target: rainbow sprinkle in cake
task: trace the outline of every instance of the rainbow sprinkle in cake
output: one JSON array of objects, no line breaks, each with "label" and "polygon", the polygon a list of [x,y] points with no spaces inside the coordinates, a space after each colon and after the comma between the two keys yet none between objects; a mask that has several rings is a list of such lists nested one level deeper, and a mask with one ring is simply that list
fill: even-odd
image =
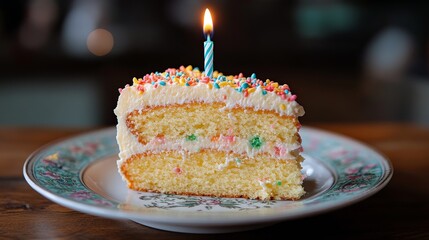
[{"label": "rainbow sprinkle in cake", "polygon": [[133,78],[133,85],[121,89],[117,107],[114,111],[117,117],[117,139],[120,149],[118,165],[119,171],[129,187],[134,190],[177,194],[228,197],[240,197],[265,200],[270,199],[298,199],[305,193],[302,184],[301,164],[303,160],[298,118],[304,114],[302,106],[298,104],[288,85],[281,85],[274,81],[257,79],[255,74],[245,78],[242,74],[231,76],[226,76],[215,71],[211,80],[196,68],[182,66],[178,69],[170,68],[165,71],[148,74],[141,78]]}]

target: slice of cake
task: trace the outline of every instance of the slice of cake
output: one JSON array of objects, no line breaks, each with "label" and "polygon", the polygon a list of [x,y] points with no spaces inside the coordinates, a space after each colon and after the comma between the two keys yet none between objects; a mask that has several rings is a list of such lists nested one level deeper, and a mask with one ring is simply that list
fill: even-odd
[{"label": "slice of cake", "polygon": [[296,96],[291,93],[289,87],[269,80],[263,81],[256,78],[255,74],[247,78],[242,75],[228,76],[215,72],[212,80],[207,77],[196,68],[182,66],[178,69],[168,69],[161,73],[157,72],[133,79],[133,85],[121,89],[117,107],[114,111],[117,117],[117,141],[120,149],[118,165],[119,171],[129,187],[134,190],[175,194],[227,197],[240,197],[254,199],[297,200],[304,194],[301,166],[303,160],[298,117],[304,114],[303,107],[296,102]]}]

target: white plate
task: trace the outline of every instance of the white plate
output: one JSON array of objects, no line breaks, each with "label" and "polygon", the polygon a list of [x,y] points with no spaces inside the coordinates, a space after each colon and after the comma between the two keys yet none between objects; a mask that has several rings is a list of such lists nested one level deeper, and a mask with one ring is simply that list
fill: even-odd
[{"label": "white plate", "polygon": [[361,201],[382,189],[390,180],[393,170],[389,161],[371,148],[350,138],[313,128],[303,127],[300,132],[302,137],[304,152],[303,172],[307,175],[304,181],[304,187],[307,193],[303,198],[297,201],[262,201],[237,198],[222,198],[187,196],[147,193],[129,190],[121,179],[116,166],[118,149],[116,141],[116,129],[112,127],[100,131],[96,131],[73,137],[51,144],[33,153],[27,160],[23,169],[25,178],[31,187],[47,198],[63,206],[92,215],[118,219],[129,219],[144,225],[163,230],[191,233],[213,233],[234,232],[258,228],[293,219],[307,217],[336,209]]}]

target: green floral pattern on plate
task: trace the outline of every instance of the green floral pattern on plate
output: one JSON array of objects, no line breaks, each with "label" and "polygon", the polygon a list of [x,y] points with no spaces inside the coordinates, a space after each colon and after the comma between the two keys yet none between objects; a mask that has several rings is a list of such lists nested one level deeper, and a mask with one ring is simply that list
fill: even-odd
[{"label": "green floral pattern on plate", "polygon": [[90,163],[104,156],[109,155],[117,154],[118,148],[114,136],[111,131],[100,131],[88,135],[84,135],[53,145],[49,148],[45,149],[37,154],[33,163],[33,172],[34,176],[40,185],[50,192],[62,197],[84,203],[89,204],[106,207],[115,207],[116,204],[93,192],[84,185],[81,179],[82,170]]},{"label": "green floral pattern on plate", "polygon": [[212,197],[192,196],[187,196],[164,194],[154,193],[156,194],[145,194],[138,198],[144,202],[143,206],[147,208],[157,208],[164,209],[181,208],[185,208],[192,209],[197,211],[212,210],[215,208],[221,208],[243,210],[247,210],[263,208],[269,208],[277,202],[273,201],[265,201],[251,200],[239,198],[216,198]]}]

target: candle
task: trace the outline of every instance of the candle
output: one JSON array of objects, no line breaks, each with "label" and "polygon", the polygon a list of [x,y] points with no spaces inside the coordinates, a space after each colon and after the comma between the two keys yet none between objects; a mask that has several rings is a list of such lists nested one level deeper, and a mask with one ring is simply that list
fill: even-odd
[{"label": "candle", "polygon": [[205,42],[204,43],[204,64],[205,74],[210,78],[214,77],[213,76],[213,50],[214,46],[213,42],[210,37],[213,32],[213,24],[211,16],[209,9],[206,9],[204,17],[204,21],[203,30],[207,38]]}]

